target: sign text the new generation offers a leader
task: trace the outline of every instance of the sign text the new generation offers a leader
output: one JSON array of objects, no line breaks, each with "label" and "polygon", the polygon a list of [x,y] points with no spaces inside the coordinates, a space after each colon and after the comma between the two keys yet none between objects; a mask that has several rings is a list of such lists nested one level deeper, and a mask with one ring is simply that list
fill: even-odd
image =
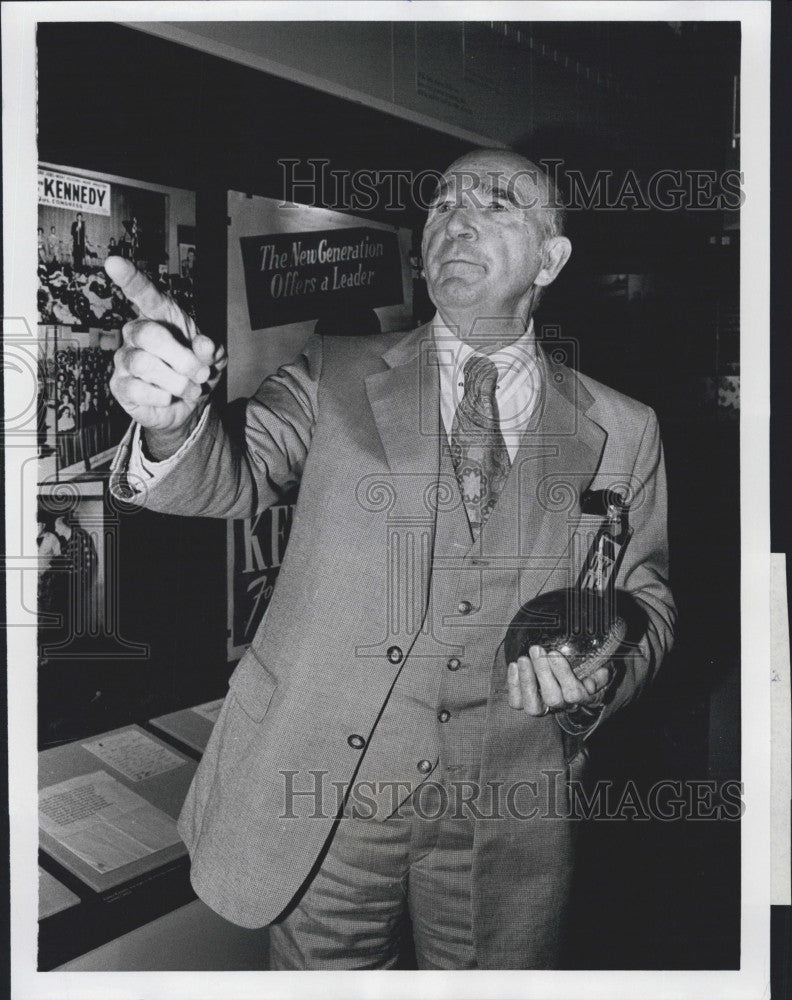
[{"label": "sign text the new generation offers a leader", "polygon": [[251,329],[283,325],[318,317],[336,309],[347,309],[351,306],[366,308],[397,304],[403,301],[401,258],[397,233],[366,227],[275,234],[240,238]]}]

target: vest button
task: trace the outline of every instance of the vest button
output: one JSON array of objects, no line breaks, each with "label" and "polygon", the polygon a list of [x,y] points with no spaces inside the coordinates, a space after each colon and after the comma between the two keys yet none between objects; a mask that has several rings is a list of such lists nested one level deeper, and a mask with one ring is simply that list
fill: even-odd
[{"label": "vest button", "polygon": [[432,769],[432,763],[428,760],[422,760],[417,764],[417,768],[421,773],[425,774],[429,773]]},{"label": "vest button", "polygon": [[403,658],[403,653],[400,647],[394,645],[387,650],[387,657],[390,662],[394,664],[397,664],[401,662]]},{"label": "vest button", "polygon": [[438,714],[438,720],[442,723],[446,722],[451,718],[451,713],[447,710],[441,710]]},{"label": "vest button", "polygon": [[347,741],[350,746],[355,749],[362,749],[365,745],[366,741],[361,735],[353,734],[348,737]]},{"label": "vest button", "polygon": [[454,671],[460,669],[461,665],[461,661],[456,657],[451,657],[447,663],[447,669]]},{"label": "vest button", "polygon": [[461,615],[465,615],[469,614],[472,610],[472,604],[468,601],[464,600],[459,602],[458,607],[458,611]]}]

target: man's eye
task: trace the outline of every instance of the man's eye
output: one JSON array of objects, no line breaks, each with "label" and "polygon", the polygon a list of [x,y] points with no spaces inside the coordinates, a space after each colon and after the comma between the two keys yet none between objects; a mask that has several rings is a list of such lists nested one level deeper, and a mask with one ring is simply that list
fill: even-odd
[{"label": "man's eye", "polygon": [[436,204],[437,205],[433,206],[432,211],[439,214],[448,212],[451,207],[451,203],[447,201]]},{"label": "man's eye", "polygon": [[508,206],[503,202],[495,198],[488,207],[489,210],[497,212],[500,211],[506,211]]}]

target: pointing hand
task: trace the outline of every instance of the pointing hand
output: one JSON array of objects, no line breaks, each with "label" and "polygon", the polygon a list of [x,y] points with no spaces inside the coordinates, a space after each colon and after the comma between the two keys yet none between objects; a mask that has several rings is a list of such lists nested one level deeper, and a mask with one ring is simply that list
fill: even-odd
[{"label": "pointing hand", "polygon": [[174,446],[166,449],[172,452],[188,436],[202,410],[204,402],[219,380],[228,360],[224,349],[199,332],[193,320],[168,296],[164,294],[128,260],[113,255],[105,263],[105,271],[136,309],[139,318],[126,324],[122,331],[123,343],[115,355],[115,370],[110,382],[111,391],[125,411],[155,437],[167,437]]}]

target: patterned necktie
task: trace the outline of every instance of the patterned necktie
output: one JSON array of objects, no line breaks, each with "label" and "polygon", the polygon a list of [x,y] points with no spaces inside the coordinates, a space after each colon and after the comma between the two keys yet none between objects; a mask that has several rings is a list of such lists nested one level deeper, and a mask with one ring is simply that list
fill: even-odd
[{"label": "patterned necktie", "polygon": [[451,456],[473,536],[475,541],[492,512],[510,471],[510,457],[500,429],[498,407],[496,398],[497,368],[489,358],[473,354],[464,365],[464,395],[458,406],[453,420],[450,439]]}]

